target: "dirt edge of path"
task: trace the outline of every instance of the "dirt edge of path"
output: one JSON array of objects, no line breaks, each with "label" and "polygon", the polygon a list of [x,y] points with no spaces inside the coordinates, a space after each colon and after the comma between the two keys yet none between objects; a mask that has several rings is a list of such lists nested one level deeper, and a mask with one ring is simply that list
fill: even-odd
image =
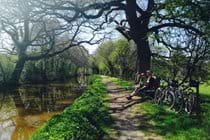
[{"label": "dirt edge of path", "polygon": [[139,104],[144,101],[139,97],[135,97],[131,100],[127,100],[126,97],[129,93],[129,91],[123,89],[121,86],[117,85],[109,80],[106,76],[102,76],[102,80],[105,85],[106,85],[108,93],[108,100],[107,100],[110,105],[110,113],[114,121],[114,123],[111,127],[112,131],[109,135],[109,140],[160,140],[164,139],[160,136],[151,131],[152,132],[144,132],[144,129],[149,129],[149,127],[147,123],[150,119],[144,115],[144,111],[140,109]]}]

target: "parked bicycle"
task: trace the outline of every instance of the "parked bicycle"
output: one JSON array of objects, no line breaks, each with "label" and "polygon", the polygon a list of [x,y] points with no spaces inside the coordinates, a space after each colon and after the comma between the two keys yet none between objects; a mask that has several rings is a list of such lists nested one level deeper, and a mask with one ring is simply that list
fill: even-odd
[{"label": "parked bicycle", "polygon": [[175,103],[175,92],[177,92],[178,88],[178,81],[172,80],[173,81],[168,82],[170,81],[165,81],[168,83],[167,86],[162,86],[157,89],[155,93],[154,100],[154,102],[160,105],[161,105],[165,104],[169,106],[170,110],[171,109],[174,107]]},{"label": "parked bicycle", "polygon": [[[199,105],[199,101],[198,100],[197,95],[199,95],[199,82],[191,80],[190,80],[188,85],[184,84],[180,87],[179,86],[178,81],[171,80],[173,81],[169,82],[167,81],[163,83],[168,83],[167,87],[166,85],[165,87],[164,84],[160,84],[162,85],[156,90],[154,98],[154,102],[160,105],[161,105],[165,104],[169,106],[170,109],[173,109],[178,112],[184,111],[190,114],[197,109]],[[194,88],[196,89],[193,89]]]},{"label": "parked bicycle", "polygon": [[[179,96],[177,96],[176,100],[180,101],[178,102],[176,102],[176,106],[179,107],[179,111],[182,111],[183,110],[189,114],[193,114],[192,113],[194,110],[195,112],[198,105],[198,101],[196,97],[199,91],[198,92],[199,86],[199,82],[191,80],[190,80],[188,85],[186,86],[187,85],[182,85],[182,87],[179,91],[179,93],[178,91]],[[196,89],[193,89],[194,88]]]}]

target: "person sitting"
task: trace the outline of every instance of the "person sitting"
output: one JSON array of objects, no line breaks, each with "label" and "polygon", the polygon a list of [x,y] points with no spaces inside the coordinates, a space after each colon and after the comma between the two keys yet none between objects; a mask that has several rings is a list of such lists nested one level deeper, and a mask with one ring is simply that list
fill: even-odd
[{"label": "person sitting", "polygon": [[148,70],[146,71],[147,79],[147,80],[144,86],[143,88],[142,86],[142,91],[143,89],[145,90],[149,89],[147,90],[152,90],[156,89],[157,85],[157,81],[156,78],[157,80],[156,76],[153,75],[152,71]]},{"label": "person sitting", "polygon": [[136,73],[135,84],[135,86],[139,86],[143,84],[145,82],[143,81],[145,78],[145,74],[143,73]]},{"label": "person sitting", "polygon": [[[148,70],[146,72],[147,79],[145,83],[146,84],[140,84],[142,85],[136,88],[135,89],[127,98],[128,100],[132,99],[132,97],[138,94],[147,90],[155,90],[157,86],[157,83],[156,78],[153,74],[152,71]],[[143,78],[142,76],[141,78]]]},{"label": "person sitting", "polygon": [[141,87],[145,86],[144,85],[145,74],[143,73],[137,73],[136,80],[136,82],[134,83],[136,83],[134,91],[127,97],[127,99],[131,99],[132,97],[133,96],[134,96],[140,92],[138,91],[142,88]]}]

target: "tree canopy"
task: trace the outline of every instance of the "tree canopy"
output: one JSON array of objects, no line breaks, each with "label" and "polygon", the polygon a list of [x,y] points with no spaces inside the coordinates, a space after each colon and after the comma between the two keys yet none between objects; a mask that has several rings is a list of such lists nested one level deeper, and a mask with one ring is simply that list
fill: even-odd
[{"label": "tree canopy", "polygon": [[[209,56],[209,16],[208,12],[210,7],[208,1],[178,0],[105,0],[96,0],[92,1],[76,0],[69,1],[59,0],[0,0],[1,4],[0,8],[2,12],[0,17],[1,27],[1,35],[10,40],[6,42],[2,41],[2,47],[7,53],[14,54],[18,56],[17,62],[11,80],[15,83],[17,83],[23,68],[26,61],[33,61],[54,56],[67,50],[72,47],[87,43],[92,45],[100,42],[106,38],[110,37],[110,33],[114,28],[123,35],[126,39],[135,41],[136,47],[136,63],[137,71],[144,72],[151,68],[151,64],[153,57],[171,57],[174,51],[181,50],[188,59],[187,66],[189,70],[186,74],[186,78],[190,76],[193,72],[194,67],[203,64]],[[159,46],[166,49],[165,54],[156,53],[155,46]],[[7,46],[11,46],[9,49]],[[115,58],[113,54],[113,59]]]}]

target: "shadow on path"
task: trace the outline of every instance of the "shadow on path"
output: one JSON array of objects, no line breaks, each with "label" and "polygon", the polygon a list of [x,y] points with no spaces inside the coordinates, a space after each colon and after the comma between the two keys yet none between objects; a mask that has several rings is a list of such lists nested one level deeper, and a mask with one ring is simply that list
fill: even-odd
[{"label": "shadow on path", "polygon": [[[150,119],[149,117],[139,113],[138,107],[136,107],[136,105],[145,101],[147,99],[142,99],[139,97],[135,97],[131,100],[127,100],[126,98],[129,93],[130,95],[130,92],[117,85],[110,81],[105,78],[107,77],[101,77],[103,78],[103,82],[106,84],[109,97],[106,101],[110,103],[110,113],[113,118],[115,123],[112,127],[115,131],[112,135],[111,133],[109,139],[114,140],[161,140],[162,138],[161,136],[157,136],[153,131],[152,126],[147,123]],[[146,135],[143,130],[147,130],[147,132],[152,132],[148,135]],[[152,129],[151,130],[151,131],[148,130]]]}]

